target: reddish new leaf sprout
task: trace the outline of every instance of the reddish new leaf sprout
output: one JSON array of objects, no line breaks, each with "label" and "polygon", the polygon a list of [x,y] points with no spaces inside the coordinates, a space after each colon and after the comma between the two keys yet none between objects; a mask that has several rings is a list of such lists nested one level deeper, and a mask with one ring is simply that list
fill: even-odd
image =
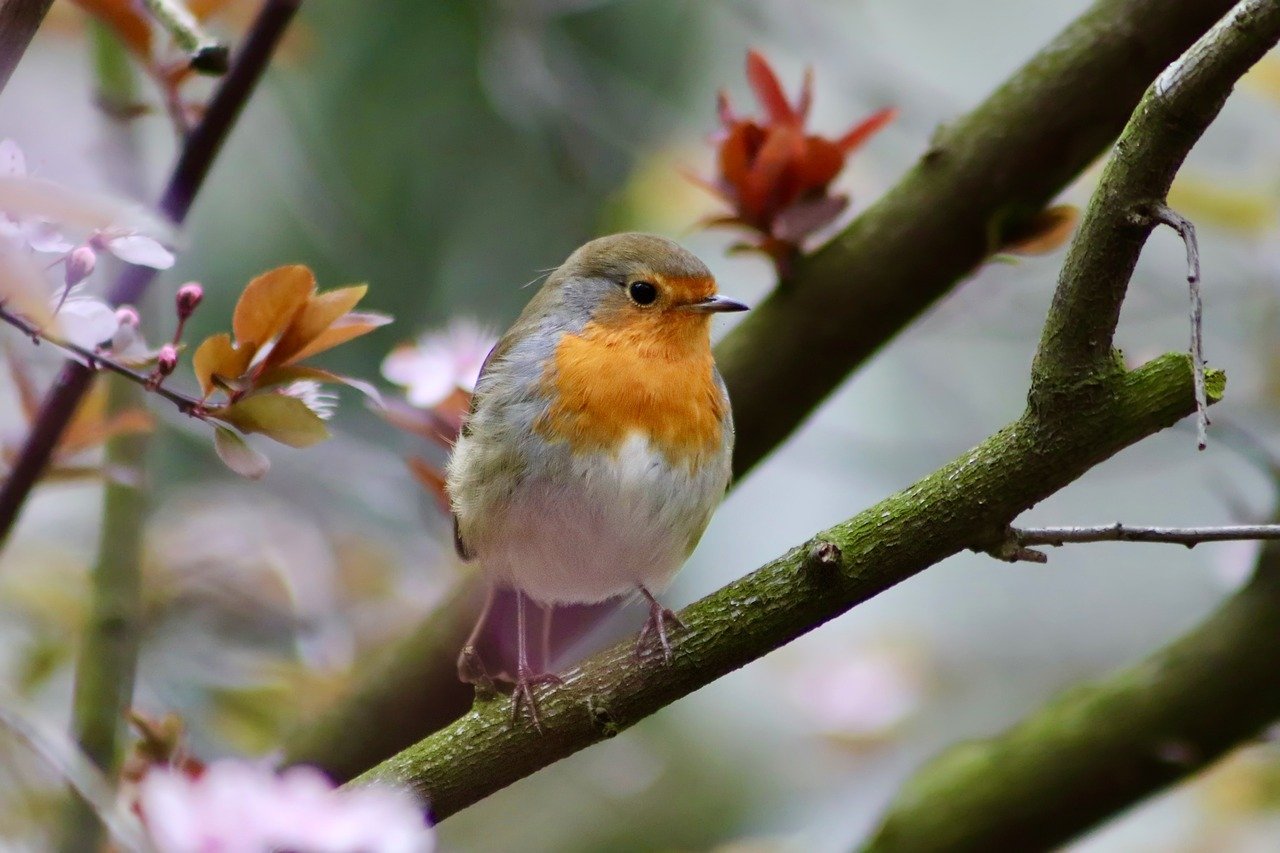
[{"label": "reddish new leaf sprout", "polygon": [[759,119],[738,116],[724,91],[718,95],[717,112],[723,128],[714,139],[717,151],[716,176],[710,181],[694,179],[729,204],[733,213],[709,219],[705,225],[740,227],[752,233],[734,248],[764,252],[772,259],[780,277],[785,277],[807,238],[834,222],[850,203],[847,195],[831,191],[831,185],[844,168],[848,156],[896,116],[896,108],[880,109],[833,140],[807,131],[805,127],[812,103],[813,71],[806,71],[796,103],[790,102],[772,68],[758,51],[747,52],[746,77],[764,113]]}]

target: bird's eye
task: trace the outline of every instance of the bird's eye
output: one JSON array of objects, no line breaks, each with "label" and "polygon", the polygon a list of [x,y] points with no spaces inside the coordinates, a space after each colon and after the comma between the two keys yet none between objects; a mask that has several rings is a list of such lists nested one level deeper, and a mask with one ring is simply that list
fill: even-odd
[{"label": "bird's eye", "polygon": [[633,282],[629,285],[628,291],[631,299],[639,305],[644,306],[650,305],[657,299],[658,293],[657,288],[653,283],[641,280]]}]

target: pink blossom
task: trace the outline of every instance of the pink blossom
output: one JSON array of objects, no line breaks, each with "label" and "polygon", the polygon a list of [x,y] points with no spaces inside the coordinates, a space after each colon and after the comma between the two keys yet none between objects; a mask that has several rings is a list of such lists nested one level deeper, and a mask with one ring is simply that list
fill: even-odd
[{"label": "pink blossom", "polygon": [[237,760],[222,760],[210,764],[198,778],[167,768],[152,769],[139,785],[139,805],[149,838],[161,853],[250,853],[254,851],[286,850],[313,853],[428,853],[434,848],[434,832],[426,825],[420,805],[406,791],[374,787],[337,790],[319,770],[304,766],[290,767],[278,773],[265,766]]},{"label": "pink blossom", "polygon": [[488,329],[471,320],[459,319],[450,323],[445,329],[424,333],[415,342],[398,347],[387,356],[382,365],[383,377],[406,388],[407,401],[416,407],[429,408],[445,400],[456,390],[472,393],[484,360],[496,341],[496,336]]},{"label": "pink blossom", "polygon": [[[37,252],[67,253],[73,248],[73,244],[66,240],[56,226],[42,219],[20,216],[5,212],[0,214],[0,234],[16,245],[32,249]],[[0,143],[0,178],[26,178],[28,174],[25,156],[19,145],[11,139],[2,139]]]}]

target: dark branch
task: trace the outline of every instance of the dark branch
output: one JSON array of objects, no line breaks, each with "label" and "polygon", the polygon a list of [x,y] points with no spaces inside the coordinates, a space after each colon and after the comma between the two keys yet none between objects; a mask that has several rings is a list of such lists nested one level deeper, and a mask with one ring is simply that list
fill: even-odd
[{"label": "dark branch", "polygon": [[202,406],[201,400],[172,390],[161,385],[156,385],[152,376],[135,370],[114,360],[110,355],[91,350],[61,339],[39,328],[20,316],[12,313],[0,305],[0,320],[12,326],[31,338],[45,341],[78,357],[78,362],[90,370],[104,369],[117,374],[168,400],[183,414],[191,414],[200,410]]},{"label": "dark branch", "polygon": [[52,4],[52,0],[0,0],[0,92],[4,89]]},{"label": "dark branch", "polygon": [[[176,223],[184,221],[192,203],[228,133],[261,76],[301,0],[266,0],[235,62],[215,94],[203,118],[185,142],[158,208]],[[43,473],[60,438],[89,385],[94,372],[77,361],[67,361],[43,401],[26,440],[10,472],[0,488],[0,548],[4,544],[29,493]],[[109,293],[113,304],[136,303],[155,276],[155,269],[127,265]]]}]

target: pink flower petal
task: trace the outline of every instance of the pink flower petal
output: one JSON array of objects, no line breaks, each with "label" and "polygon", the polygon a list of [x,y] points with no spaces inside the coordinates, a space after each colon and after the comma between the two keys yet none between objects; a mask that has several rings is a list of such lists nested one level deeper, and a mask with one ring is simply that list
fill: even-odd
[{"label": "pink flower petal", "polygon": [[171,268],[175,261],[175,255],[153,238],[134,233],[111,238],[106,243],[106,248],[114,255],[125,262],[161,270]]},{"label": "pink flower petal", "polygon": [[21,149],[16,142],[11,139],[0,140],[0,176],[13,177],[24,177],[27,173],[25,157]]}]

